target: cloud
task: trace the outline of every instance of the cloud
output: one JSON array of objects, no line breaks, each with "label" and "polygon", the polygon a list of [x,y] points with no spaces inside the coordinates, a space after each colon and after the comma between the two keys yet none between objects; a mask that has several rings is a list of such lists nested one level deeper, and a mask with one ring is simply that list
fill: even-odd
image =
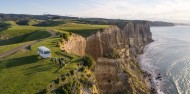
[{"label": "cloud", "polygon": [[132,19],[136,19],[155,20],[172,20],[170,21],[177,20],[190,20],[190,18],[188,17],[190,14],[190,0],[116,0],[93,0],[94,2],[95,3],[90,6],[88,5],[81,5],[77,12],[73,13],[73,15],[77,16],[92,17],[96,17],[113,18]]},{"label": "cloud", "polygon": [[174,21],[186,21],[184,22],[190,21],[190,16],[189,18],[190,12],[190,0],[59,0],[55,1],[51,0],[45,0],[47,2],[44,2],[44,0],[35,0],[30,1],[22,0],[18,0],[10,1],[12,0],[7,0],[1,3],[0,4],[0,10],[1,12],[10,13],[20,13],[27,14],[25,13],[32,14],[41,14],[45,13],[61,15],[73,16],[86,17],[90,17],[111,18],[116,18],[134,20],[153,20]]}]

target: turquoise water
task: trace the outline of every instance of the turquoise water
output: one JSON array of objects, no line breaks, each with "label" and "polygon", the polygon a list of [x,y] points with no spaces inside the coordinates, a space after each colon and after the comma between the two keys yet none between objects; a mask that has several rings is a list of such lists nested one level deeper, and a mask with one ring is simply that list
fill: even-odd
[{"label": "turquoise water", "polygon": [[[169,94],[190,94],[190,27],[188,26],[176,26],[174,27],[153,27],[152,26],[151,31],[153,35],[153,38],[155,41],[145,47],[145,51],[144,54],[139,56],[142,69],[150,72],[153,76],[153,80],[155,84],[154,84],[160,94],[162,93]],[[156,80],[155,78],[160,72],[161,76],[162,74],[163,80]]]}]

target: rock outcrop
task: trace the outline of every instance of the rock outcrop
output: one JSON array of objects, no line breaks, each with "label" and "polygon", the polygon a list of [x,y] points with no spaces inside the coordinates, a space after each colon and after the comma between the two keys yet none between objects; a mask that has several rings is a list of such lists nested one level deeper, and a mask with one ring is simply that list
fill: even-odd
[{"label": "rock outcrop", "polygon": [[82,56],[86,54],[85,52],[86,44],[86,39],[84,37],[74,34],[72,34],[69,39],[68,41],[64,41],[62,44],[61,46],[60,44],[60,49],[64,50],[70,53],[74,53],[76,55],[82,55]]},{"label": "rock outcrop", "polygon": [[[93,56],[96,61],[96,64],[93,70],[94,73],[96,77],[100,91],[101,92],[107,94],[119,93],[136,94],[145,94],[150,93],[150,87],[144,84],[147,83],[143,75],[143,73],[141,69],[140,69],[136,60],[137,55],[142,52],[143,47],[147,44],[151,42],[152,42],[152,35],[150,31],[150,26],[148,22],[146,22],[142,21],[137,23],[131,22],[127,23],[124,27],[112,26],[108,28],[98,31],[97,33],[85,38],[75,36],[75,38],[71,37],[69,41],[69,42],[63,44],[62,49],[70,53],[83,56],[84,54]],[[120,58],[114,59],[110,57],[111,58],[105,58],[105,54],[110,52],[109,48],[110,49],[115,49],[119,52]]]}]

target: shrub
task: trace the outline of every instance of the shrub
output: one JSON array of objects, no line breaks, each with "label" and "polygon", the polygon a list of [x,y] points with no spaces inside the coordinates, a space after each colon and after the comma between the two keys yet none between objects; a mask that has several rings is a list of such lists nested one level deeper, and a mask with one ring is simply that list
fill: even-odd
[{"label": "shrub", "polygon": [[66,34],[64,33],[60,36],[67,41],[69,40],[69,36]]},{"label": "shrub", "polygon": [[10,24],[2,22],[0,22],[0,27],[9,27],[10,25]]},{"label": "shrub", "polygon": [[70,37],[72,34],[72,32],[69,32]]},{"label": "shrub", "polygon": [[94,59],[90,56],[83,56],[82,59],[83,63],[84,61],[83,65],[89,67],[87,68],[91,68],[94,64]]},{"label": "shrub", "polygon": [[62,90],[63,94],[69,94],[67,90],[64,88],[62,88]]},{"label": "shrub", "polygon": [[87,74],[87,77],[91,78],[89,77],[93,76],[91,74]]},{"label": "shrub", "polygon": [[70,73],[68,73],[65,75],[69,77],[70,75]]},{"label": "shrub", "polygon": [[[70,81],[72,82],[65,84],[62,88],[61,86],[61,90],[60,88],[56,90],[57,92],[55,93],[66,94],[73,94],[73,90],[78,90],[77,91],[78,92],[80,92],[80,86],[81,86],[79,82],[77,81]],[[76,92],[76,91],[75,91],[75,92]]]},{"label": "shrub", "polygon": [[94,85],[93,84],[89,79],[85,78],[80,78],[79,81],[86,87],[90,88]]},{"label": "shrub", "polygon": [[63,77],[60,79],[64,82],[66,79],[67,78]]},{"label": "shrub", "polygon": [[20,21],[16,22],[16,24],[21,25],[29,25],[29,20],[18,20]]},{"label": "shrub", "polygon": [[60,80],[58,77],[55,81],[54,79],[54,83],[56,84],[59,84]]},{"label": "shrub", "polygon": [[60,47],[60,41],[59,40],[56,44],[56,47]]},{"label": "shrub", "polygon": [[74,70],[71,70],[70,73],[72,75],[74,75]]},{"label": "shrub", "polygon": [[79,71],[84,72],[85,68],[83,65],[79,70]]},{"label": "shrub", "polygon": [[112,48],[108,49],[108,50],[104,55],[104,57],[114,59],[120,58],[120,56],[118,50],[113,48]]}]

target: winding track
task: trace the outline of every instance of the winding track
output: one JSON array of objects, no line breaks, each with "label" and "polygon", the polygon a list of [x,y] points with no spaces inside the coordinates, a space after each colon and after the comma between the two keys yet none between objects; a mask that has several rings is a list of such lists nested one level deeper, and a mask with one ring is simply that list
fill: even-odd
[{"label": "winding track", "polygon": [[[41,41],[41,38],[40,40],[36,40],[25,44],[21,46],[19,46],[10,50],[3,53],[0,53],[0,59],[4,58],[15,53],[24,48],[26,48],[37,43]],[[46,31],[49,32],[51,35],[49,38],[55,37],[56,35],[56,33],[50,30]]]}]

